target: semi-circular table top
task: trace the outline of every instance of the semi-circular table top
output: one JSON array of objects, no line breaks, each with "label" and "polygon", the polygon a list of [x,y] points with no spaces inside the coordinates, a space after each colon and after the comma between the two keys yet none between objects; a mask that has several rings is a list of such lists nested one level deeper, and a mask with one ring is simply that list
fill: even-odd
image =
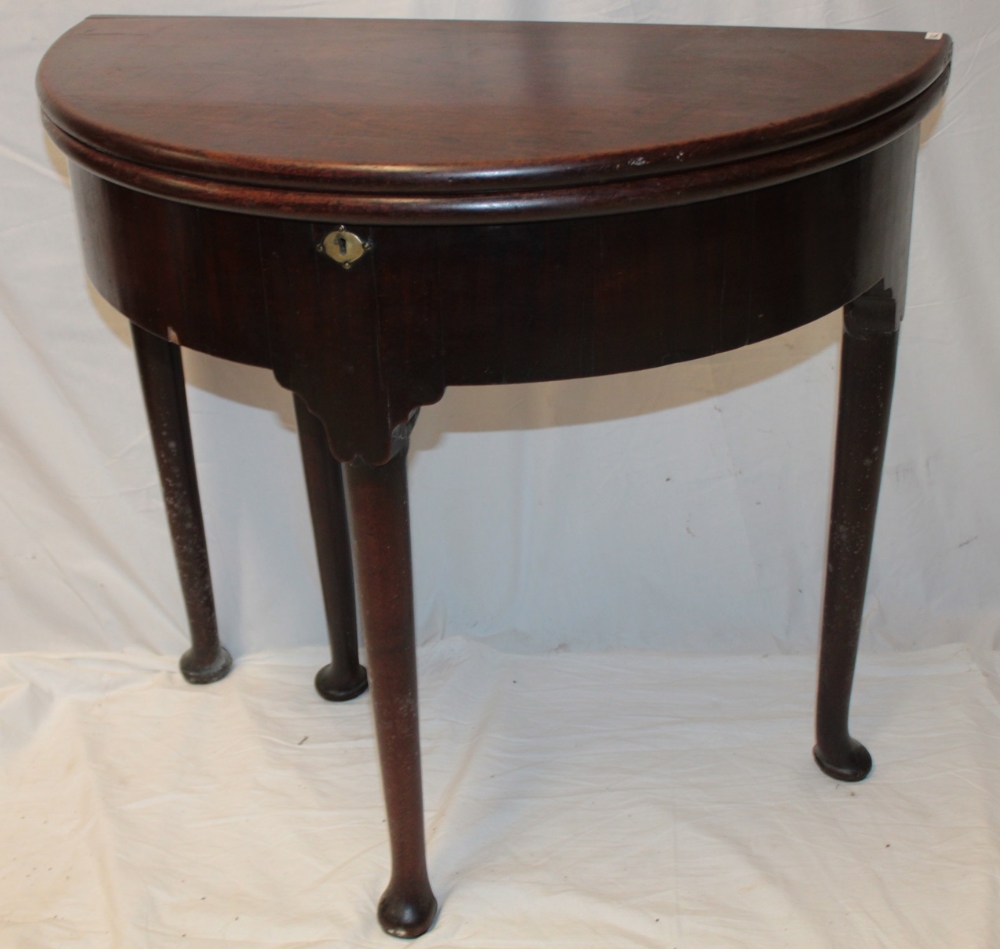
[{"label": "semi-circular table top", "polygon": [[877,148],[917,122],[937,101],[947,80],[952,42],[942,34],[731,27],[281,18],[99,16],[78,24],[53,45],[39,68],[38,87],[48,130],[75,160],[101,176],[161,196],[207,206],[276,216],[378,223],[471,223],[575,217],[661,207],[757,188],[821,170]]}]

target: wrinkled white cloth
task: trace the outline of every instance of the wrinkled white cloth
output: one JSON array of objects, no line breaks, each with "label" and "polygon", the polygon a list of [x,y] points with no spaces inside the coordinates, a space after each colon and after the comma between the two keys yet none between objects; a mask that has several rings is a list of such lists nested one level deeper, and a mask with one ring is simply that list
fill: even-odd
[{"label": "wrinkled white cloth", "polygon": [[[810,760],[815,663],[802,657],[672,657],[637,653],[512,655],[468,639],[450,638],[419,653],[429,869],[442,908],[437,925],[419,944],[431,947],[691,947],[697,949],[996,946],[997,868],[1000,864],[1000,709],[982,667],[961,646],[861,660],[852,729],[872,751],[876,767],[864,783],[832,782]],[[170,660],[99,655],[21,655],[0,662],[0,725],[4,756],[0,786],[0,946],[91,947],[321,949],[394,946],[375,921],[374,908],[388,877],[388,849],[368,696],[342,705],[326,704],[310,686],[320,650],[250,656],[222,682],[202,688],[185,684]]]}]

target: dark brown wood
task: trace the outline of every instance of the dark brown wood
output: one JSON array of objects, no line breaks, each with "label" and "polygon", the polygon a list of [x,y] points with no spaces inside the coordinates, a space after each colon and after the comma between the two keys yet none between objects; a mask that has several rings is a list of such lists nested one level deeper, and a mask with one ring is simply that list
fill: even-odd
[{"label": "dark brown wood", "polygon": [[243,207],[246,211],[286,219],[333,220],[383,224],[442,224],[509,223],[607,215],[625,211],[639,211],[708,200],[783,182],[842,163],[884,145],[925,116],[940,99],[948,82],[948,69],[930,87],[901,106],[843,134],[727,165],[680,170],[670,175],[604,183],[526,191],[417,195],[339,193],[289,190],[225,183],[171,173],[116,159],[65,134],[45,116],[42,123],[60,148],[77,162],[97,174],[161,197],[207,208]]},{"label": "dark brown wood", "polygon": [[52,47],[39,71],[42,106],[62,130],[101,151],[133,162],[198,177],[315,190],[403,193],[508,191],[646,177],[712,164],[728,164],[843,132],[916,97],[940,75],[948,58],[948,42],[918,33],[687,26],[387,20],[97,16],[73,28]]},{"label": "dark brown wood", "polygon": [[839,780],[858,781],[866,777],[873,766],[869,751],[848,733],[848,716],[888,428],[900,322],[902,310],[882,283],[845,307],[833,491],[823,615],[816,720],[815,761],[826,774]]},{"label": "dark brown wood", "polygon": [[318,693],[329,701],[346,701],[364,693],[368,684],[366,669],[359,664],[353,566],[341,464],[331,455],[323,425],[308,409],[300,397],[295,396],[295,406],[301,452],[312,518],[332,660],[317,673],[315,683]]},{"label": "dark brown wood", "polygon": [[951,56],[951,40],[915,33],[607,24],[239,18],[93,17],[73,28],[49,50],[37,74],[40,100],[61,147],[96,172],[160,196],[217,207],[239,207],[282,217],[339,218],[357,223],[448,223],[578,216],[663,206],[761,187],[857,157],[891,139],[932,107],[942,91]]},{"label": "dark brown wood", "polygon": [[358,591],[366,642],[392,859],[392,878],[378,905],[379,922],[388,934],[404,937],[417,937],[431,927],[438,906],[430,887],[426,865],[420,754],[410,538],[406,468],[407,431],[401,434],[395,455],[381,467],[358,462],[346,468],[354,553],[358,569]]},{"label": "dark brown wood", "polygon": [[182,346],[255,366],[271,366],[257,231],[245,215],[209,210],[151,197],[92,175],[71,161],[70,175],[88,274],[102,296],[133,321],[162,338],[175,340]]},{"label": "dark brown wood", "polygon": [[[817,715],[816,761],[833,777],[857,781],[871,769],[870,755],[848,732],[848,714],[890,400],[899,313],[903,311],[919,121],[945,91],[952,52],[949,38],[922,34],[565,24],[440,23],[119,17],[87,20],[56,43],[39,70],[39,89],[49,133],[69,157],[88,271],[98,290],[133,322],[148,348],[177,362],[151,386],[177,412],[179,361],[165,338],[219,356],[267,367],[295,394],[334,657],[328,684],[341,695],[360,683],[338,460],[345,463],[358,594],[366,639],[393,859],[393,876],[378,911],[382,926],[395,935],[420,935],[436,913],[424,856],[405,448],[417,412],[451,386],[538,381],[638,370],[708,355],[767,339],[847,305]],[[325,236],[344,225],[370,247],[347,271],[322,251]]]},{"label": "dark brown wood", "polygon": [[132,333],[141,382],[192,640],[192,647],[181,656],[180,669],[187,681],[197,684],[211,683],[224,677],[231,668],[232,658],[219,640],[206,541],[192,446],[180,348],[132,324]]},{"label": "dark brown wood", "polygon": [[918,134],[913,129],[883,148],[829,170],[756,192],[636,214],[495,226],[357,227],[375,248],[347,272],[316,248],[332,225],[249,216],[180,205],[129,190],[74,166],[73,175],[89,271],[100,292],[146,329],[215,355],[272,367],[281,383],[299,394],[325,423],[336,458],[377,463],[389,457],[394,429],[407,423],[414,409],[438,400],[447,386],[549,380],[650,368],[738,347],[816,319],[905,268]]}]

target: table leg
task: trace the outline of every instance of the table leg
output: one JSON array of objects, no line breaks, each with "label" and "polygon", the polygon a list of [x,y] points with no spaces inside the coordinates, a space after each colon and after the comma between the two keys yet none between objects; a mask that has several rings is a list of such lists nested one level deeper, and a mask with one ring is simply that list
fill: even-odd
[{"label": "table leg", "polygon": [[367,671],[359,663],[353,568],[341,463],[330,452],[324,426],[297,394],[295,404],[300,445],[312,518],[332,660],[316,674],[315,687],[323,698],[333,701],[349,700],[364,692],[368,686]]},{"label": "table leg", "polygon": [[900,314],[891,293],[880,284],[845,307],[833,491],[822,630],[816,721],[815,761],[824,772],[837,780],[860,781],[871,771],[872,759],[866,748],[850,736],[848,729],[849,705],[858,646],[895,371]]},{"label": "table leg", "polygon": [[232,666],[232,658],[219,640],[211,577],[191,439],[180,347],[132,324],[131,328],[140,377],[190,629],[192,645],[181,657],[180,670],[187,681],[198,684],[214,682],[224,677]]},{"label": "table leg", "polygon": [[426,866],[417,701],[417,685],[406,467],[405,438],[397,454],[384,465],[372,466],[360,461],[346,466],[348,494],[359,597],[366,644],[392,859],[392,878],[378,905],[378,919],[384,930],[391,935],[412,938],[422,934],[432,925],[438,905],[429,884]]}]

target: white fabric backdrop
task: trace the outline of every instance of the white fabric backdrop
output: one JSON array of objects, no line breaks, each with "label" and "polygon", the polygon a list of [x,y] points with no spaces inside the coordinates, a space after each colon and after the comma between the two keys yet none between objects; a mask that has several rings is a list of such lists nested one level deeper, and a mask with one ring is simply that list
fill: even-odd
[{"label": "white fabric backdrop", "polygon": [[[961,646],[867,659],[859,678],[853,721],[876,755],[876,771],[857,786],[830,781],[808,759],[808,737],[815,676],[811,657],[674,657],[650,653],[511,655],[455,636],[421,650],[422,728],[429,869],[442,912],[419,949],[992,949],[999,944],[1000,715],[980,671]],[[168,657],[102,655],[59,660],[41,654],[0,659],[4,760],[0,792],[0,943],[5,949],[390,949],[401,945],[379,931],[373,910],[390,871],[368,700],[331,708],[310,692],[316,653],[307,655],[257,654],[209,690],[185,685]]]},{"label": "white fabric backdrop", "polygon": [[1000,615],[998,474],[1000,306],[1000,110],[1000,10],[992,0],[605,2],[214,2],[0,2],[0,654],[0,947],[113,946],[360,946],[393,944],[377,932],[371,912],[387,870],[367,697],[333,709],[311,694],[311,671],[323,660],[324,626],[290,398],[266,373],[188,353],[189,394],[222,634],[239,663],[229,679],[206,690],[185,686],[174,669],[188,637],[125,321],[87,290],[63,164],[43,140],[32,75],[46,46],[89,12],[470,17],[721,23],[949,31],[957,46],[951,86],[943,106],[926,122],[919,164],[910,285],[864,632],[861,666],[854,721],[877,758],[874,777],[853,789],[827,780],[808,761],[810,719],[832,447],[840,314],[744,351],[627,377],[453,392],[420,416],[410,462],[431,873],[445,909],[428,946],[982,946],[999,944],[1000,752],[994,659]]}]

